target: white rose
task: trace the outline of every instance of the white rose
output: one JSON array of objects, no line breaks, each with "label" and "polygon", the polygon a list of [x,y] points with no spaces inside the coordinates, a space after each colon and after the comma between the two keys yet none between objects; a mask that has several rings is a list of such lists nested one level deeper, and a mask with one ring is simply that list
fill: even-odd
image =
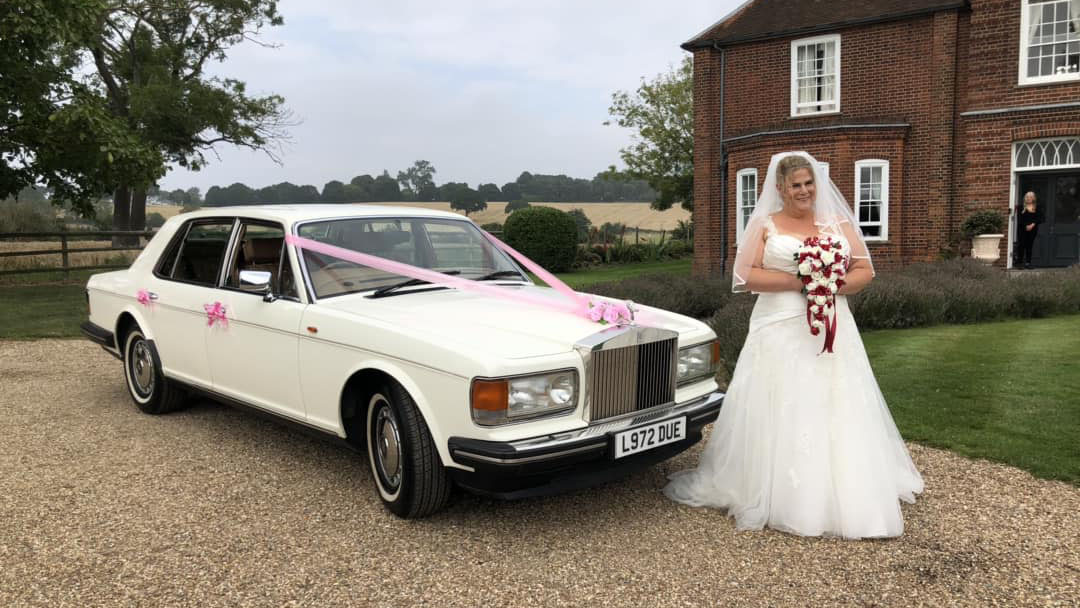
[{"label": "white rose", "polygon": [[815,296],[815,303],[819,305],[823,305],[827,302],[827,298],[824,296]]},{"label": "white rose", "polygon": [[843,265],[839,263],[836,263],[832,265],[832,271],[837,272],[842,272],[843,270]]},{"label": "white rose", "polygon": [[823,278],[823,274],[821,272],[815,271],[810,274],[811,279],[816,282],[821,282]]},{"label": "white rose", "polygon": [[812,321],[812,326],[821,329],[825,328],[824,327],[824,323],[820,321],[816,320]]},{"label": "white rose", "polygon": [[810,309],[812,314],[817,314],[821,308],[815,304],[816,305],[811,305]]},{"label": "white rose", "polygon": [[831,283],[830,285],[829,283],[829,288],[830,292],[835,293],[836,293],[838,289],[836,284],[835,283]]},{"label": "white rose", "polygon": [[821,261],[817,259],[811,259],[812,264],[815,269],[819,269],[823,267],[823,265]]},{"label": "white rose", "polygon": [[801,262],[798,267],[798,270],[800,274],[805,276],[810,274],[812,270],[810,263],[807,261]]},{"label": "white rose", "polygon": [[814,301],[816,297],[814,294],[809,294],[808,292],[807,297],[808,300]]},{"label": "white rose", "polygon": [[832,265],[835,261],[835,252],[831,251],[824,251],[821,256],[822,261],[826,265]]}]

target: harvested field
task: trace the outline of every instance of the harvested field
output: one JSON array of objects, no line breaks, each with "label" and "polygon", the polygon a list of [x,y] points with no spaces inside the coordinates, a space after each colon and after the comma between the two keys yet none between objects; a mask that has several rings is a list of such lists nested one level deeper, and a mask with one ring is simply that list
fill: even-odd
[{"label": "harvested field", "polygon": [[[690,221],[691,213],[679,207],[673,207],[665,211],[658,211],[651,208],[648,202],[608,203],[588,203],[554,202],[552,203],[532,203],[532,205],[551,207],[565,211],[577,208],[582,209],[593,225],[598,227],[605,223],[623,223],[629,228],[637,227],[650,230],[670,230],[676,227],[679,220]],[[505,202],[489,202],[486,210],[468,216],[479,224],[490,223],[504,223],[508,216],[504,212]],[[451,208],[448,202],[438,202],[424,203],[413,202],[409,203],[377,203],[395,206],[419,207],[459,213]]]},{"label": "harvested field", "polygon": [[[576,208],[583,210],[594,226],[599,226],[605,223],[624,223],[628,228],[639,227],[644,230],[670,230],[676,227],[679,220],[689,221],[691,216],[689,212],[677,206],[665,211],[658,211],[651,208],[648,202],[597,203],[583,202],[531,203],[531,204],[551,207],[566,211]],[[480,224],[496,222],[502,224],[508,216],[504,213],[505,202],[489,202],[487,209],[478,213],[470,214],[470,218]],[[356,205],[380,205],[418,207],[460,213],[450,208],[449,202],[388,202],[384,203],[352,203]],[[169,205],[147,206],[147,214],[156,212],[167,218],[179,213],[182,207]]]},{"label": "harvested field", "polygon": [[[0,271],[39,268],[45,269],[58,268],[62,265],[61,244],[58,239],[39,241],[14,241],[6,240],[0,241],[0,253],[22,251],[38,251],[55,250],[55,253],[26,256],[0,256]],[[113,264],[128,264],[138,255],[139,251],[113,251],[78,253],[78,249],[98,249],[112,246],[110,240],[88,240],[84,241],[68,240],[69,265],[73,267]]]},{"label": "harvested field", "polygon": [[900,539],[866,541],[798,537],[774,531],[740,532],[722,512],[673,504],[660,493],[668,473],[695,465],[702,447],[615,483],[559,496],[508,503],[462,494],[447,510],[423,521],[402,521],[387,513],[377,499],[365,457],[216,402],[194,401],[184,410],[161,418],[139,414],[125,391],[120,363],[87,341],[44,340],[32,342],[0,342],[0,411],[5,435],[0,457],[0,606],[413,606],[823,606],[1075,606],[1080,593],[1080,488],[1036,478],[1020,470],[917,445],[909,446],[927,487],[915,504],[902,506],[907,528]]}]

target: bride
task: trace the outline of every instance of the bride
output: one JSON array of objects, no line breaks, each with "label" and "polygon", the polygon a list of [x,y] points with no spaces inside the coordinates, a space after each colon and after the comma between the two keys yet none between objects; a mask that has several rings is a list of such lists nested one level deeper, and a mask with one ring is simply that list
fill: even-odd
[{"label": "bride", "polygon": [[[868,250],[847,202],[812,157],[802,151],[773,155],[757,206],[743,234],[734,265],[734,290],[760,293],[752,313],[748,336],[741,352],[722,408],[697,469],[675,474],[664,491],[669,498],[685,504],[726,509],[740,529],[771,528],[805,536],[832,535],[846,538],[891,537],[902,534],[903,521],[898,499],[911,503],[924,486],[879,390],[845,297],[864,288],[875,276]],[[796,276],[795,252],[806,237],[824,235],[841,240],[853,259],[835,305],[837,330],[832,354],[822,352],[823,336],[809,333],[802,282]]]}]

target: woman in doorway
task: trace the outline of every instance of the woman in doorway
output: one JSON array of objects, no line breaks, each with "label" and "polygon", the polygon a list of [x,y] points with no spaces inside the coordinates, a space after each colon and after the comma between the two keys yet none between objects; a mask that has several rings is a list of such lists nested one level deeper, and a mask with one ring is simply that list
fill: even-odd
[{"label": "woman in doorway", "polygon": [[[697,469],[676,474],[664,490],[668,497],[684,504],[726,509],[740,529],[772,528],[804,536],[831,535],[847,538],[896,537],[904,531],[899,499],[911,503],[924,486],[878,387],[845,297],[867,286],[874,274],[868,250],[849,205],[815,160],[803,151],[774,155],[755,210],[740,242],[733,272],[733,290],[759,293],[750,321],[749,332],[741,352],[722,408]],[[826,236],[839,241],[852,260],[836,299],[833,353],[823,353],[823,340],[808,330],[807,301],[798,272],[796,253],[807,237]]]},{"label": "woman in doorway", "polygon": [[1030,191],[1024,194],[1023,204],[1018,223],[1020,250],[1018,262],[1023,263],[1023,267],[1030,270],[1033,247],[1041,220],[1037,209],[1036,194]]}]

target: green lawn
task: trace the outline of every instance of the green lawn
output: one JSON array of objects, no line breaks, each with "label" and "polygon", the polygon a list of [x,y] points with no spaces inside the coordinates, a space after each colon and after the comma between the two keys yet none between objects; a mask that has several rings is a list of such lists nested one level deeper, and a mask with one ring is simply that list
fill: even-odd
[{"label": "green lawn", "polygon": [[87,313],[84,283],[63,283],[34,285],[0,286],[0,339],[28,339],[46,337],[67,337],[82,336],[78,326],[86,319]]},{"label": "green lawn", "polygon": [[1080,314],[1047,319],[1010,321],[997,323],[867,332],[863,337],[875,374],[904,439],[946,448],[967,456],[1004,462],[1027,470],[1038,476],[1080,484]]}]

